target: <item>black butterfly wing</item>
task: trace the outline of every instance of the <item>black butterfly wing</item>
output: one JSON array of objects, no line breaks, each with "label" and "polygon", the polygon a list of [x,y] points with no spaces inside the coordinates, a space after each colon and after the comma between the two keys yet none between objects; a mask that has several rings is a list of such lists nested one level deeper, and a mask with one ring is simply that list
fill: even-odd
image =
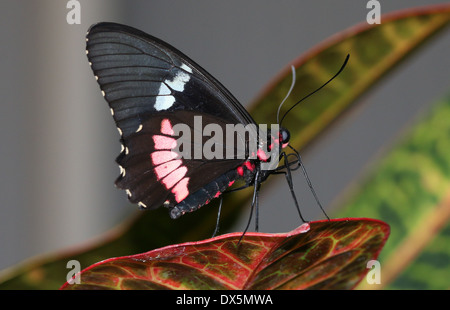
[{"label": "black butterfly wing", "polygon": [[[216,154],[223,154],[223,158],[230,147],[218,135],[208,136],[202,136],[199,141],[195,138],[196,131],[203,130],[206,125],[215,124],[221,128],[225,128],[225,124],[222,119],[202,114],[203,127],[199,128],[195,123],[195,117],[199,116],[197,112],[185,111],[155,113],[141,125],[137,132],[130,135],[127,139],[125,149],[117,159],[121,173],[115,184],[120,188],[126,190],[131,202],[139,204],[143,208],[153,209],[163,205],[171,209],[189,196],[195,197],[188,209],[196,209],[217,197],[239,177],[236,168],[240,166],[245,162],[245,158],[228,159],[222,158],[205,158],[202,148],[208,140],[214,144]],[[177,132],[173,131],[179,123],[187,128],[188,132]],[[230,151],[238,153],[234,143]],[[195,154],[199,151],[202,156],[197,158]]]},{"label": "black butterfly wing", "polygon": [[250,115],[225,87],[207,72],[181,52],[168,44],[139,30],[128,26],[112,23],[100,23],[92,26],[87,33],[86,42],[87,55],[92,68],[104,96],[110,105],[111,111],[118,127],[125,138],[136,130],[144,119],[146,114],[164,111],[184,110],[197,111],[219,117],[231,123],[253,124],[254,122]]},{"label": "black butterfly wing", "polygon": [[[238,177],[235,169],[243,163],[245,159],[231,159],[213,160],[202,157],[198,159],[171,158],[170,150],[166,149],[164,161],[153,160],[151,156],[162,151],[155,148],[154,136],[163,136],[161,123],[164,119],[174,123],[186,121],[186,113],[190,112],[205,117],[206,124],[255,124],[249,114],[224,86],[188,57],[168,44],[143,32],[128,26],[111,23],[102,23],[91,26],[86,38],[87,44],[86,50],[89,61],[103,94],[109,105],[120,134],[123,150],[117,159],[121,169],[121,174],[116,182],[117,186],[126,190],[131,201],[148,208],[155,208],[163,204],[170,208],[187,198],[187,209],[192,209],[208,202],[211,197],[221,192]],[[171,182],[167,181],[168,175],[178,173],[178,179],[172,177]],[[224,149],[237,147],[224,144]],[[157,174],[164,171],[167,175]],[[164,170],[163,164],[168,167]]]}]

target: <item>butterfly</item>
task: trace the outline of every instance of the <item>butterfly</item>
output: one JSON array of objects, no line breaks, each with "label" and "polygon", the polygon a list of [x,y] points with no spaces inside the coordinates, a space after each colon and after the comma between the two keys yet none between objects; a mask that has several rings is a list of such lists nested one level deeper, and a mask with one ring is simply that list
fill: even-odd
[{"label": "butterfly", "polygon": [[[162,206],[168,208],[170,217],[176,219],[186,213],[194,211],[219,197],[238,180],[245,184],[239,188],[254,187],[252,206],[257,208],[260,184],[272,174],[285,174],[299,214],[303,221],[293,190],[291,172],[302,166],[300,156],[289,144],[290,132],[283,128],[262,130],[238,101],[223,85],[200,66],[180,51],[159,39],[132,27],[115,23],[103,22],[91,26],[86,37],[86,53],[95,77],[108,104],[120,135],[122,150],[116,160],[120,169],[120,174],[115,183],[118,188],[125,190],[130,201],[145,209],[155,209]],[[247,128],[245,132],[232,132],[233,139],[222,139],[218,133],[224,133],[229,126]],[[280,166],[272,165],[269,170],[263,167],[274,159],[284,161]],[[295,151],[288,156],[282,149],[288,146]],[[208,143],[210,154],[203,152]],[[215,133],[211,130],[205,135],[206,128],[213,128]],[[248,146],[251,141],[257,148]]]}]

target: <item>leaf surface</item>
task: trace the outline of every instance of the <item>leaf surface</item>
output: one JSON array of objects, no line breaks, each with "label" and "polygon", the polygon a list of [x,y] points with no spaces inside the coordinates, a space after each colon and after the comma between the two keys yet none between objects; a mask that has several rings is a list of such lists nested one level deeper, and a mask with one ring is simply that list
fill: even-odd
[{"label": "leaf surface", "polygon": [[382,269],[382,286],[400,289],[448,289],[450,282],[450,253],[448,245],[450,241],[450,121],[450,96],[447,97],[433,105],[431,110],[413,125],[386,155],[365,176],[342,203],[345,207],[339,212],[337,216],[359,216],[363,215],[377,218],[388,222],[391,227],[391,236],[380,258]]},{"label": "leaf surface", "polygon": [[366,265],[368,261],[377,257],[389,234],[389,226],[381,221],[367,219],[342,219],[338,220],[312,222],[304,225],[288,233],[278,234],[248,233],[237,246],[242,233],[233,233],[198,242],[193,242],[169,246],[142,254],[110,259],[93,265],[80,273],[80,284],[65,284],[62,289],[222,289],[248,289],[252,290],[295,289],[349,289],[356,285],[368,271]]}]

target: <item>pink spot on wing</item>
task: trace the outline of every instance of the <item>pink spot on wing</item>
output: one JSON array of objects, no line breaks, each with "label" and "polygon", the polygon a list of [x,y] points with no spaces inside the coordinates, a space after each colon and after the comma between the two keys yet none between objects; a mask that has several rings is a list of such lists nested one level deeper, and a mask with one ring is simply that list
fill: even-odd
[{"label": "pink spot on wing", "polygon": [[284,148],[290,143],[284,143],[283,145],[282,143],[282,148]]},{"label": "pink spot on wing", "polygon": [[230,187],[235,183],[234,179],[233,181],[230,181],[228,185],[228,187]]},{"label": "pink spot on wing", "polygon": [[173,149],[176,147],[177,143],[175,139],[173,138],[168,137],[160,135],[154,135],[153,138],[153,140],[155,144],[155,149],[159,150],[164,149]]},{"label": "pink spot on wing", "polygon": [[221,194],[221,192],[219,191],[215,194],[214,198],[218,198]]},{"label": "pink spot on wing", "polygon": [[174,134],[173,128],[171,123],[169,119],[163,119],[161,123],[161,133],[164,134],[173,136]]},{"label": "pink spot on wing", "polygon": [[189,182],[189,178],[184,178],[179,182],[172,188],[172,192],[175,196],[175,199],[178,203],[185,199],[189,194],[189,191],[187,187]]},{"label": "pink spot on wing", "polygon": [[[159,180],[164,177],[170,173],[171,173],[176,169],[182,164],[182,161],[180,160],[174,160],[167,163],[162,164],[154,168],[157,178],[157,180]],[[169,189],[171,187],[170,185]]]},{"label": "pink spot on wing", "polygon": [[175,152],[171,151],[157,151],[151,154],[152,163],[155,165],[158,165],[162,163],[167,162],[171,160],[176,158],[179,155]]},{"label": "pink spot on wing", "polygon": [[178,183],[186,174],[187,172],[187,168],[184,166],[181,167],[175,170],[165,177],[162,181],[162,182],[166,187],[168,189],[174,187],[174,185]]}]

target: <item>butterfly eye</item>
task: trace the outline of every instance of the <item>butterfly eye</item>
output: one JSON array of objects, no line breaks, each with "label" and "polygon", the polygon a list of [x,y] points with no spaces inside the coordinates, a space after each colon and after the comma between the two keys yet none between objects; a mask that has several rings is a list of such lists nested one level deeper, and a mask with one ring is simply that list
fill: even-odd
[{"label": "butterfly eye", "polygon": [[280,128],[280,140],[282,145],[284,145],[288,143],[290,139],[290,134],[288,130],[284,128]]}]

